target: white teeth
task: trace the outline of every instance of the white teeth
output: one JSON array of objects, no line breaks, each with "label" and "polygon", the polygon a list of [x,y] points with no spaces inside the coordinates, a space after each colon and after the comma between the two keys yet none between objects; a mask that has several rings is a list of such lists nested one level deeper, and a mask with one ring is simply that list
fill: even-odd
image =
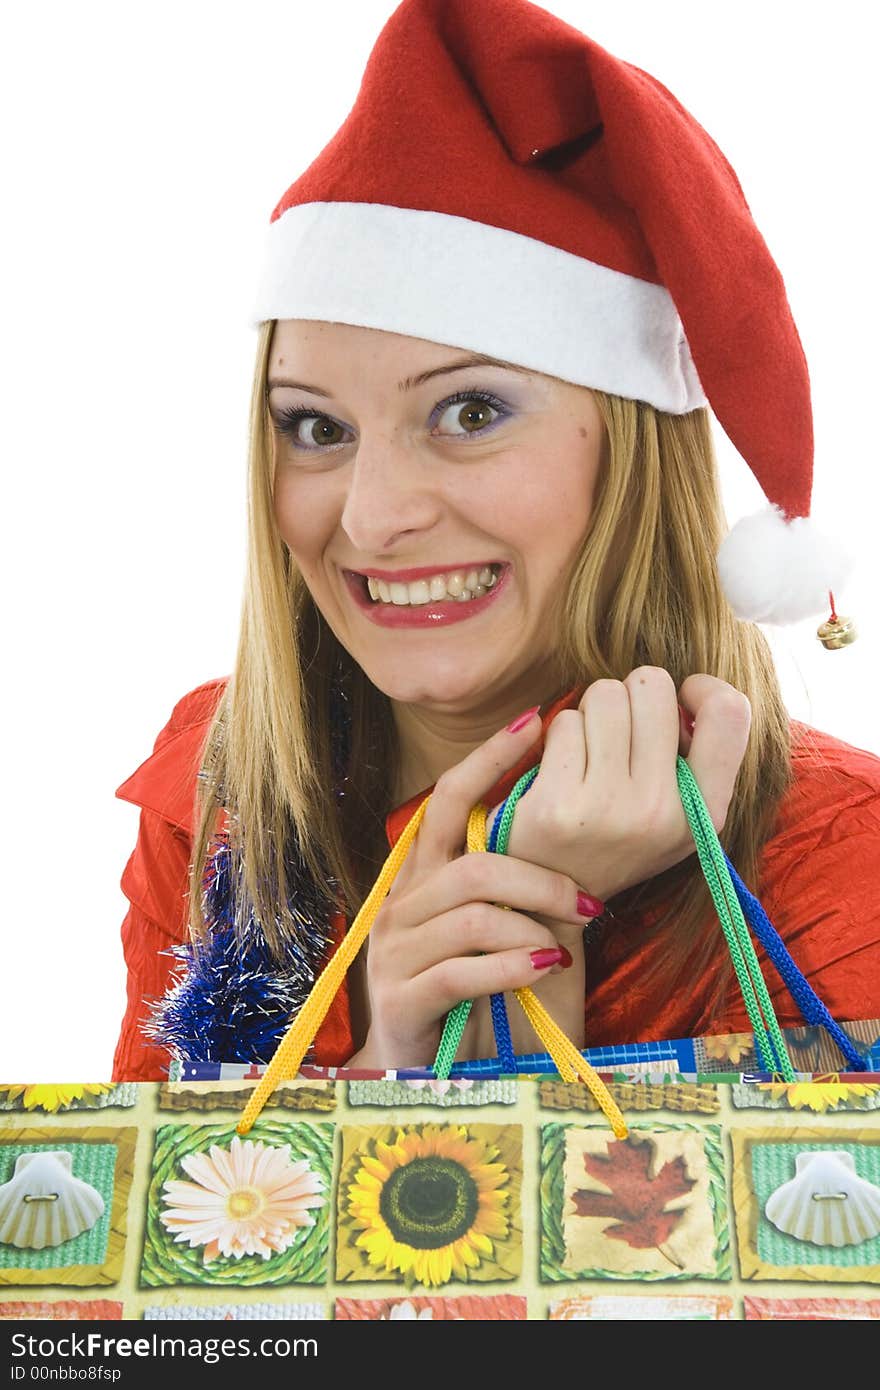
[{"label": "white teeth", "polygon": [[491,567],[466,571],[457,571],[446,574],[436,574],[430,578],[406,583],[394,581],[390,582],[371,576],[367,576],[367,589],[372,601],[399,606],[417,606],[449,599],[461,602],[484,596],[497,582],[498,576]]}]

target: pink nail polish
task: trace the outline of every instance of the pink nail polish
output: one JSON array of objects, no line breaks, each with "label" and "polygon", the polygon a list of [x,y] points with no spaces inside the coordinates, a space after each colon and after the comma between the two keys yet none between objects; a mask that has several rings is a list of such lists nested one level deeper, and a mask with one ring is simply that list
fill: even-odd
[{"label": "pink nail polish", "polygon": [[593,918],[602,915],[605,909],[605,904],[600,900],[582,891],[577,893],[577,914],[582,917],[587,918]]},{"label": "pink nail polish", "polygon": [[565,947],[561,947],[538,949],[530,953],[531,962],[534,969],[541,970],[560,964],[567,969],[572,963],[572,957]]},{"label": "pink nail polish", "polygon": [[517,732],[525,726],[537,713],[541,706],[535,706],[520,715],[506,726],[506,731],[512,734]]}]

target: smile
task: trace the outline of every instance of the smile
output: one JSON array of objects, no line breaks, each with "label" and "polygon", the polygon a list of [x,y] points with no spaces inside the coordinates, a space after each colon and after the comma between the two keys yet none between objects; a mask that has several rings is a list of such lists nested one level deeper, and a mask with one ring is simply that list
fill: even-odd
[{"label": "smile", "polygon": [[344,573],[347,585],[359,609],[381,626],[406,627],[439,626],[477,615],[504,589],[510,566],[492,562],[481,566],[460,567],[444,571],[426,569],[366,574],[347,570]]},{"label": "smile", "polygon": [[496,584],[501,567],[489,565],[480,569],[458,570],[437,573],[429,579],[422,578],[407,582],[390,582],[384,579],[366,575],[368,592],[374,602],[416,606],[435,601],[448,601],[465,602],[481,597]]}]

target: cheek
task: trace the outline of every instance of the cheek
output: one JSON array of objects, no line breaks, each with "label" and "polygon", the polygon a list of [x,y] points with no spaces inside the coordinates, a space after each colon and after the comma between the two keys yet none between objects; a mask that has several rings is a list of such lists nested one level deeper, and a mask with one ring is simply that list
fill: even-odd
[{"label": "cheek", "polygon": [[320,553],[335,528],[337,515],[332,494],[326,489],[322,489],[318,479],[300,479],[281,473],[276,478],[273,497],[274,514],[279,533],[295,557],[310,558]]},{"label": "cheek", "polygon": [[592,509],[596,472],[593,462],[582,447],[571,452],[560,450],[554,457],[549,451],[532,458],[521,458],[514,469],[506,470],[500,486],[482,498],[483,516],[493,519],[490,529],[527,555],[545,554],[551,561],[555,556],[554,568],[563,569],[573,547],[577,547],[587,528]]}]

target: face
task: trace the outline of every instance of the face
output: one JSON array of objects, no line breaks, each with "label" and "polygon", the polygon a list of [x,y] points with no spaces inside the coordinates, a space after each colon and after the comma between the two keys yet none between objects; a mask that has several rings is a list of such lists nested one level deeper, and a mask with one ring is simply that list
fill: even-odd
[{"label": "face", "polygon": [[605,431],[590,390],[420,339],[336,323],[290,320],[276,324],[269,365],[269,400],[275,439],[274,504],[278,527],[324,619],[370,680],[393,700],[452,713],[508,707],[532,694],[535,704],[553,694],[555,604],[587,530]]}]

